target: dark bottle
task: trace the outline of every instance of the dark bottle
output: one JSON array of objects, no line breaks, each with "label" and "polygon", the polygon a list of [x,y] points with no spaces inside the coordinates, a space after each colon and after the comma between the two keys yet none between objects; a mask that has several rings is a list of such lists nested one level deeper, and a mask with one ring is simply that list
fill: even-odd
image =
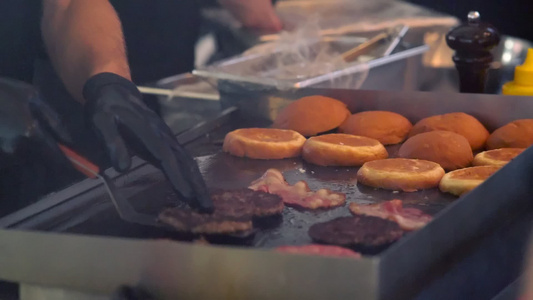
[{"label": "dark bottle", "polygon": [[488,70],[493,59],[490,50],[499,44],[500,39],[500,35],[495,27],[487,23],[480,22],[480,13],[473,11],[468,14],[468,20],[466,24],[463,24],[451,30],[446,36],[446,41],[449,47],[454,50],[453,60],[459,73],[460,89],[460,93],[484,93]]}]

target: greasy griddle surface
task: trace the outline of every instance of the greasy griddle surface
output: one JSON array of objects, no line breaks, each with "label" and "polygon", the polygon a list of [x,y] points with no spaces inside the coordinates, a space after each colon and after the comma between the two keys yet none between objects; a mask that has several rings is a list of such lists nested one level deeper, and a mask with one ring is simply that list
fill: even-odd
[{"label": "greasy griddle surface", "polygon": [[[417,207],[429,214],[433,215],[457,198],[453,196],[444,194],[435,189],[427,190],[411,193],[389,191],[358,185],[356,181],[356,175],[358,168],[340,167],[323,167],[307,164],[299,158],[279,160],[256,160],[235,157],[224,153],[219,153],[212,155],[198,158],[199,166],[209,187],[229,189],[236,188],[245,188],[254,180],[258,178],[269,168],[275,168],[281,171],[290,185],[300,180],[306,181],[311,189],[327,188],[335,191],[344,192],[347,196],[347,202],[344,206],[328,210],[309,211],[286,207],[281,218],[273,218],[257,224],[261,228],[248,244],[263,247],[274,247],[282,245],[296,245],[307,244],[311,242],[307,232],[310,226],[315,223],[327,221],[340,216],[350,216],[348,206],[350,202],[365,203],[377,203],[393,199],[403,199],[406,206]],[[143,191],[132,195],[128,198],[139,211],[157,215],[162,208],[170,206],[176,206],[175,196],[168,184],[161,180],[160,175],[154,173],[154,177],[145,177],[128,183],[125,187],[137,187],[141,185],[148,187]],[[391,156],[395,156],[398,146],[387,147]]]}]

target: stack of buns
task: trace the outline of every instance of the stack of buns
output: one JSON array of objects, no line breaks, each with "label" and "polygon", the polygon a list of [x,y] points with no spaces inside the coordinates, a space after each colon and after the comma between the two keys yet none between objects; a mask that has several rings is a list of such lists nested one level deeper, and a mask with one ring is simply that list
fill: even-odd
[{"label": "stack of buns", "polygon": [[474,157],[471,147],[467,139],[463,136],[454,132],[448,131],[431,131],[416,135],[408,139],[399,149],[398,156],[403,158],[422,159],[432,161],[441,165],[446,171],[450,171],[466,167],[470,165]]},{"label": "stack of buns", "polygon": [[332,98],[321,96],[308,96],[297,100],[291,103],[280,112],[274,122],[272,127],[282,129],[294,130],[305,136],[312,136],[332,130],[338,127],[351,115],[345,103]]},{"label": "stack of buns", "polygon": [[447,131],[456,133],[466,138],[473,151],[476,151],[483,148],[489,136],[488,130],[474,117],[465,113],[459,112],[450,113],[428,117],[420,120],[413,127],[409,135],[410,138],[416,135],[427,132],[436,131]]},{"label": "stack of buns", "polygon": [[413,126],[409,120],[403,116],[394,112],[384,111],[366,111],[351,115],[339,126],[339,132],[355,135],[363,136],[375,139],[385,145],[397,144],[404,141]]},{"label": "stack of buns", "polygon": [[494,131],[489,137],[486,144],[486,148],[489,150],[503,148],[526,148],[533,145],[533,119],[522,119],[511,122],[500,128]]},{"label": "stack of buns", "polygon": [[[308,96],[292,102],[280,112],[270,129],[260,128],[239,129],[228,134],[224,142],[223,150],[236,156],[260,159],[277,159],[301,156],[306,162],[322,166],[362,166],[357,175],[359,183],[375,187],[408,191],[437,187],[440,182],[440,189],[444,192],[460,195],[472,189],[518,155],[533,143],[533,119],[516,120],[496,130],[492,134],[474,117],[465,113],[457,112],[431,116],[420,120],[413,125],[408,119],[397,113],[386,111],[369,111],[359,112],[352,115],[344,103],[332,98],[321,96]],[[390,158],[385,145],[401,144],[397,154],[398,158]],[[334,129],[341,133],[331,133]],[[488,151],[481,152],[485,147]]]}]

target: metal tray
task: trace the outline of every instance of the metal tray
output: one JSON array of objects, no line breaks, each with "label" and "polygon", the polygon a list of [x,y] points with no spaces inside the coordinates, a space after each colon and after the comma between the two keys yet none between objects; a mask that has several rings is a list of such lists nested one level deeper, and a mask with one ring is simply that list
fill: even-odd
[{"label": "metal tray", "polygon": [[[305,229],[310,223],[348,213],[346,207],[319,213],[309,213],[288,209],[280,223],[266,228],[246,243],[238,240],[239,247],[208,247],[186,243],[93,238],[34,234],[0,233],[0,248],[10,254],[0,258],[0,278],[95,292],[109,293],[120,284],[142,285],[163,296],[185,299],[213,299],[217,296],[247,299],[303,298],[318,299],[338,299],[352,297],[367,299],[407,299],[417,295],[426,299],[450,299],[457,295],[471,299],[492,297],[516,277],[520,269],[522,252],[531,223],[533,185],[533,149],[529,149],[474,191],[455,201],[435,190],[413,193],[394,193],[363,188],[353,184],[354,168],[324,168],[302,164],[301,160],[259,161],[241,159],[222,154],[200,158],[200,165],[211,187],[243,187],[271,166],[285,172],[289,181],[304,179],[313,187],[324,186],[348,192],[350,201],[372,201],[399,198],[421,204],[428,210],[439,211],[432,222],[421,230],[407,235],[382,253],[356,260],[286,255],[266,251],[242,249],[250,244],[270,248],[278,245],[309,243]],[[396,93],[336,90],[309,90],[283,95],[240,94],[222,95],[237,103],[253,98],[256,104],[273,96],[287,102],[306,93],[330,95],[347,102],[351,110],[383,109],[401,112],[413,121],[432,114],[454,111],[463,111],[474,114],[492,130],[511,120],[532,116],[533,102],[528,98],[475,95],[438,95],[426,93]],[[2,227],[121,237],[187,239],[170,232],[162,232],[120,222],[100,185],[84,182],[46,200],[54,205],[44,206],[23,218],[5,218],[0,221]],[[151,166],[138,164],[129,174],[110,174],[138,209],[148,212],[156,207],[171,204],[171,192],[161,180],[161,175]],[[491,285],[486,287],[482,279],[485,264],[490,267]],[[210,282],[210,289],[199,287],[200,283]],[[112,275],[102,277],[100,273],[111,269]],[[463,277],[451,276],[458,268]],[[489,264],[494,258],[505,264]],[[44,276],[44,272],[51,272],[55,276]],[[85,271],[73,271],[72,266]],[[23,269],[20,265],[19,261],[25,261]],[[31,249],[41,249],[34,254]]]},{"label": "metal tray", "polygon": [[[313,87],[325,84],[332,88],[341,81],[341,77],[345,79],[358,73],[365,73],[371,69],[422,54],[430,48],[424,44],[413,45],[401,43],[391,55],[381,56],[384,47],[379,47],[367,55],[363,62],[356,61],[337,67],[326,73],[319,73],[307,76],[293,76],[280,78],[275,63],[282,54],[278,51],[266,51],[262,53],[244,54],[218,62],[213,65],[196,69],[193,74],[206,79],[214,83],[227,82],[257,89],[271,88],[282,89]],[[326,44],[340,55],[344,52],[365,41],[359,37],[343,36],[323,38],[318,44]]]}]

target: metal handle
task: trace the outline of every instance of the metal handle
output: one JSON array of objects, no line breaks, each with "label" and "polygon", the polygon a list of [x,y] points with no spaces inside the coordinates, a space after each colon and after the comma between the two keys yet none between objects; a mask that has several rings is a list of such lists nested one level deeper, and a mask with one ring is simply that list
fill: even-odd
[{"label": "metal handle", "polygon": [[403,25],[396,30],[394,39],[392,41],[385,51],[384,54],[384,56],[388,56],[392,53],[403,38],[409,29],[409,27],[405,25]]},{"label": "metal handle", "polygon": [[389,37],[389,34],[385,33],[381,33],[361,44],[349,50],[342,54],[342,58],[347,62],[351,62],[352,61],[359,56],[363,54],[368,52],[371,49],[376,46],[381,42],[385,40]]},{"label": "metal handle", "polygon": [[139,91],[144,94],[158,95],[160,96],[175,97],[177,96],[187,98],[206,100],[219,101],[221,96],[217,95],[204,93],[190,92],[180,91],[168,89],[148,87],[142,86],[138,86]]},{"label": "metal handle", "polygon": [[140,213],[138,213],[116,188],[111,179],[109,179],[105,174],[98,172],[100,171],[99,167],[64,145],[58,144],[59,147],[71,162],[76,169],[88,177],[93,179],[97,178],[102,180],[110,198],[118,213],[120,218],[128,222],[136,223],[149,226],[160,226],[153,216]]},{"label": "metal handle", "polygon": [[79,171],[85,175],[90,178],[98,178],[100,173],[99,167],[80,155],[64,145],[58,144],[59,147],[65,155],[72,163],[75,168]]}]

